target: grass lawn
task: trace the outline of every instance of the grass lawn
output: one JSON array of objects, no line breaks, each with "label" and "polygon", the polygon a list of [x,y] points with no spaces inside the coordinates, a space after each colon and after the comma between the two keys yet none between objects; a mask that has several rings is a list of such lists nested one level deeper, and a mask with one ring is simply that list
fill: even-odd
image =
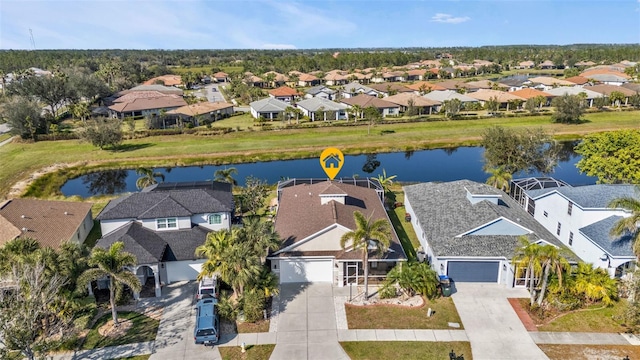
[{"label": "grass lawn", "polygon": [[272,343],[268,345],[249,345],[245,347],[246,352],[242,355],[240,347],[218,347],[223,360],[268,360],[275,347]]},{"label": "grass lawn", "polygon": [[238,333],[252,333],[265,332],[269,332],[270,320],[262,320],[255,323],[241,322],[236,322],[236,326]]},{"label": "grass lawn", "polygon": [[214,128],[218,127],[231,128],[235,129],[238,128],[245,130],[251,127],[256,126],[254,120],[250,113],[244,113],[246,114],[232,116],[224,119],[213,122],[211,125]]},{"label": "grass lawn", "polygon": [[552,360],[583,360],[622,359],[626,356],[629,356],[629,359],[640,359],[640,347],[631,345],[568,345],[542,344],[538,347]]},{"label": "grass lawn", "polygon": [[1,142],[8,139],[12,137],[12,135],[8,133],[3,133],[5,134],[0,134],[0,142]]},{"label": "grass lawn", "polygon": [[[123,146],[117,151],[100,150],[87,143],[74,140],[28,143],[13,143],[0,147],[0,156],[3,160],[3,170],[0,174],[0,195],[6,195],[13,184],[28,177],[37,170],[58,163],[75,164],[79,170],[66,174],[59,173],[45,181],[63,181],[66,176],[77,175],[78,171],[89,171],[108,168],[136,168],[142,166],[156,167],[247,162],[316,157],[328,144],[338,147],[347,155],[369,152],[407,151],[429,148],[474,145],[481,139],[482,130],[489,126],[498,124],[513,128],[540,127],[561,139],[578,138],[582,135],[594,132],[627,128],[637,128],[640,123],[640,111],[589,113],[583,117],[589,121],[579,125],[568,125],[551,123],[549,115],[526,117],[388,124],[375,126],[368,136],[366,124],[359,126],[329,126],[310,129],[292,129],[273,131],[243,131],[213,136],[182,135],[149,137],[124,141]],[[51,196],[50,191],[45,191],[44,196]]]},{"label": "grass lawn", "polygon": [[110,312],[98,320],[87,335],[83,344],[82,349],[86,350],[111,346],[144,342],[155,340],[159,325],[159,321],[138,313],[132,312],[118,312],[119,319],[129,319],[133,321],[133,325],[124,336],[116,338],[109,338],[103,337],[98,333],[98,329],[111,319],[111,314]]},{"label": "grass lawn", "polygon": [[[411,308],[389,305],[357,306],[345,304],[348,325],[349,329],[452,329],[448,326],[448,322],[458,322],[463,330],[461,321],[451,297],[442,297],[434,300],[427,300],[425,305],[420,308]],[[431,317],[427,317],[428,308],[432,308],[435,312]]]},{"label": "grass lawn", "polygon": [[363,341],[359,342],[341,342],[340,344],[348,355],[353,360],[364,360],[369,359],[373,360],[384,359],[401,359],[405,360],[420,359],[449,359],[449,353],[453,350],[458,356],[463,355],[465,360],[472,360],[471,347],[469,342],[433,342],[385,341],[368,342]]},{"label": "grass lawn", "polygon": [[[602,305],[594,305],[582,310],[571,312],[556,318],[552,321],[547,323],[534,316],[531,317],[537,324],[544,323],[546,324],[538,327],[539,331],[576,332],[610,332],[619,333],[627,330],[618,319],[624,312],[627,301],[623,299],[617,302],[611,307],[602,308]],[[528,309],[528,299],[522,299],[526,302],[522,304],[524,309]]]},{"label": "grass lawn", "polygon": [[[416,260],[416,249],[421,245],[410,222],[405,221],[405,206],[395,208],[395,209],[389,213],[390,218],[408,257],[408,260]],[[400,185],[395,185],[392,187],[396,202],[404,202],[404,193]]]}]

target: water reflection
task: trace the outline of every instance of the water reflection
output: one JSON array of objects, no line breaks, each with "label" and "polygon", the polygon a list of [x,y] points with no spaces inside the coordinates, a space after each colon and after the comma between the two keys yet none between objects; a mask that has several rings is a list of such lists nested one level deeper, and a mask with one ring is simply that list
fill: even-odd
[{"label": "water reflection", "polygon": [[113,194],[124,192],[126,188],[126,179],[128,174],[126,170],[108,170],[89,174],[82,177],[82,183],[87,187],[87,191],[92,195]]},{"label": "water reflection", "polygon": [[373,173],[381,164],[379,160],[377,160],[377,155],[375,154],[368,154],[367,156],[366,154],[366,159],[364,164],[362,168],[362,171],[369,174]]}]

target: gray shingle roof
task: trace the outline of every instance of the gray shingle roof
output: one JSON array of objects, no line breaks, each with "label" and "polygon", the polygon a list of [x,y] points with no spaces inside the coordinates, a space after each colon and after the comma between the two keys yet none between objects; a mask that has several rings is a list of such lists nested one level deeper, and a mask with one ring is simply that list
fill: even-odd
[{"label": "gray shingle roof", "polygon": [[306,92],[306,93],[312,95],[316,95],[321,92],[323,92],[329,94],[334,94],[338,91],[336,91],[327,87],[323,85],[319,85],[309,88]]},{"label": "gray shingle roof", "polygon": [[561,187],[533,190],[527,191],[527,194],[535,200],[545,195],[557,192],[563,195],[582,208],[607,208],[609,203],[616,198],[625,197],[633,197],[637,198],[639,194],[636,190],[634,185],[616,184],[617,185],[605,184],[598,184],[594,185],[590,185],[574,187]]},{"label": "gray shingle roof", "polygon": [[270,97],[256,101],[250,103],[250,107],[258,112],[280,112],[285,110],[290,104],[275,98]]},{"label": "gray shingle roof", "polygon": [[130,194],[111,201],[98,216],[97,220],[130,219],[128,218],[145,219],[185,216],[202,213],[221,212],[231,212],[234,208],[233,197],[229,186],[227,191],[221,187],[208,189],[202,188],[197,188],[173,190],[157,187],[148,191]]},{"label": "gray shingle roof", "polygon": [[[487,185],[465,180],[445,183],[423,183],[404,187],[405,193],[415,213],[428,241],[436,256],[500,256],[510,259],[514,254],[515,249],[519,247],[518,236],[512,235],[468,235],[456,238],[457,236],[502,217],[534,232],[528,235],[531,241],[542,239],[559,247],[564,247],[559,241],[505,193]],[[467,197],[467,189],[471,193],[477,195],[501,195],[499,202],[495,204],[485,200],[472,204]]]},{"label": "gray shingle roof", "polygon": [[610,256],[635,256],[632,249],[633,237],[629,234],[627,234],[617,238],[611,236],[610,231],[614,224],[622,218],[621,216],[612,216],[582,228],[580,230],[583,234],[606,251]]},{"label": "gray shingle roof", "polygon": [[124,250],[131,253],[136,256],[138,264],[146,264],[164,261],[172,261],[191,260],[196,258],[195,253],[195,249],[204,243],[209,230],[199,226],[195,226],[190,229],[163,231],[155,231],[145,228],[139,222],[132,221],[102,238],[97,242],[96,246],[107,249],[114,243],[120,241],[125,244]]}]

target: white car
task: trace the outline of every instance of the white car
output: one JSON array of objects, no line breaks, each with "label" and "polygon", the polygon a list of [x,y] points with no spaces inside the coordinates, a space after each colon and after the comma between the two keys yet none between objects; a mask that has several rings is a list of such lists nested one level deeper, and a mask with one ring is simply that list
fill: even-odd
[{"label": "white car", "polygon": [[199,282],[198,289],[196,296],[196,299],[199,300],[205,297],[211,297],[218,298],[217,285],[217,277],[213,277],[205,277]]}]

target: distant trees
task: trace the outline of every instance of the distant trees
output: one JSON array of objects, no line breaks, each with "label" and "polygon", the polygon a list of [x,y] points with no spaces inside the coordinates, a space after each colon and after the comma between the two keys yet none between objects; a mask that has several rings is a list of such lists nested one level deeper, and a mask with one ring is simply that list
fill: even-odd
[{"label": "distant trees", "polygon": [[240,188],[240,192],[238,196],[240,204],[241,212],[248,212],[252,215],[257,215],[260,209],[264,208],[270,190],[266,182],[252,176],[248,176],[245,181],[245,186]]},{"label": "distant trees", "polygon": [[40,116],[41,110],[36,101],[30,99],[26,97],[16,96],[5,104],[3,109],[4,117],[7,122],[11,127],[11,133],[14,135],[18,135],[25,139],[37,140],[37,134],[46,132],[47,122]]},{"label": "distant trees", "polygon": [[455,119],[458,115],[459,113],[462,109],[462,103],[459,99],[455,98],[452,98],[454,99],[444,101],[443,106],[445,114],[446,117],[450,119]]},{"label": "distant trees", "polygon": [[566,94],[564,95],[553,99],[551,105],[555,107],[555,111],[552,115],[553,121],[560,123],[576,123],[580,121],[580,119],[584,112],[584,101],[579,95],[570,95]]},{"label": "distant trees", "polygon": [[576,146],[575,151],[582,156],[576,165],[581,173],[585,173],[590,176],[597,176],[599,183],[632,183],[636,184],[640,183],[640,130],[619,130],[617,131],[603,132],[586,135],[580,143]]},{"label": "distant trees", "polygon": [[118,147],[123,140],[122,121],[117,119],[100,118],[89,121],[78,131],[81,138],[102,149],[109,148],[114,149]]},{"label": "distant trees", "polygon": [[9,95],[16,95],[24,97],[28,97],[42,102],[46,104],[51,112],[52,116],[56,118],[61,107],[66,103],[71,101],[76,98],[77,92],[71,86],[67,78],[62,76],[28,76],[23,81],[19,81],[12,82],[8,89]]}]

